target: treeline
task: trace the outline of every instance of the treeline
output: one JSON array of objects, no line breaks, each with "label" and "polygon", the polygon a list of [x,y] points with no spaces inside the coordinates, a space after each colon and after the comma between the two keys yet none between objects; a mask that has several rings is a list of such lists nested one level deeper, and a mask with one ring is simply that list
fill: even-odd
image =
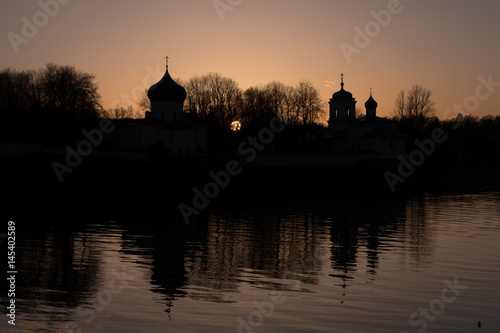
[{"label": "treeline", "polygon": [[190,113],[196,115],[202,120],[214,120],[224,128],[229,129],[233,121],[239,121],[243,127],[252,127],[267,123],[274,117],[278,117],[279,121],[287,125],[311,125],[319,120],[325,109],[318,90],[308,80],[302,80],[295,86],[286,85],[276,81],[263,85],[251,87],[243,91],[233,79],[222,76],[218,73],[210,73],[206,75],[193,77],[183,84],[187,91],[185,110]]},{"label": "treeline", "polygon": [[428,137],[435,128],[441,128],[453,133],[454,136],[467,136],[471,139],[476,138],[485,138],[497,135],[500,135],[500,116],[487,115],[481,118],[471,115],[458,114],[456,118],[445,120],[440,120],[436,115],[437,111],[434,103],[431,98],[433,92],[419,85],[415,85],[407,92],[401,90],[395,102],[393,115],[392,119],[397,122],[399,130],[407,135],[409,141],[411,142],[417,139]]},{"label": "treeline", "polygon": [[[0,71],[0,137],[5,140],[49,141],[55,143],[67,142],[75,132],[100,118],[122,119],[127,118],[143,118],[146,111],[151,110],[146,90],[137,106],[117,107],[106,110],[102,107],[97,84],[93,75],[78,70],[74,67],[49,64],[39,70],[15,70],[8,68]],[[318,90],[308,80],[303,80],[294,86],[284,84],[280,82],[273,82],[242,90],[236,81],[217,73],[210,73],[202,76],[196,76],[186,81],[176,80],[188,90],[185,105],[185,112],[203,121],[220,131],[230,131],[233,122],[239,121],[242,127],[247,129],[256,128],[268,123],[273,117],[278,117],[279,121],[287,125],[311,125],[320,119],[325,109]]]},{"label": "treeline", "polygon": [[[326,104],[321,100],[319,91],[308,80],[301,80],[294,86],[275,81],[264,85],[253,86],[245,90],[241,89],[236,81],[229,77],[225,77],[218,73],[210,73],[205,75],[193,77],[186,81],[176,78],[175,81],[186,89],[187,95],[184,106],[184,112],[205,122],[214,124],[225,130],[230,130],[233,121],[239,121],[244,128],[260,126],[276,116],[281,123],[288,125],[311,125],[316,123],[324,113]],[[137,105],[138,109],[127,107],[118,107],[103,111],[106,116],[113,119],[128,118],[143,118],[146,111],[151,111],[151,105],[147,95],[148,90],[146,89]]]},{"label": "treeline", "polygon": [[[491,115],[487,115],[482,117],[458,114],[457,117],[446,120],[440,120],[434,116],[428,119],[424,126],[420,127],[413,127],[412,132],[408,128],[407,121],[395,118],[393,118],[398,124],[399,129],[408,136],[408,142],[418,139],[423,139],[429,137],[434,129],[439,128],[443,129],[447,134],[463,143],[482,141],[500,140],[500,115],[495,116]],[[476,145],[474,149],[481,149],[481,146]]]},{"label": "treeline", "polygon": [[[288,125],[312,125],[320,119],[325,109],[326,104],[322,102],[319,91],[308,80],[300,80],[296,86],[287,85],[276,81],[264,85],[254,86],[242,91],[236,81],[229,77],[225,77],[218,73],[211,73],[201,76],[196,76],[186,81],[179,79],[174,80],[186,88],[187,94],[184,106],[185,112],[207,123],[212,123],[225,130],[230,130],[233,121],[239,121],[244,128],[260,126],[276,116],[281,123]],[[132,106],[124,107],[117,107],[104,111],[105,116],[112,119],[135,118],[143,118],[146,111],[151,111],[151,105],[145,90],[135,110]]]},{"label": "treeline", "polygon": [[398,124],[399,130],[407,136],[407,152],[418,148],[414,140],[424,140],[432,136],[433,129],[440,128],[446,132],[447,139],[441,148],[441,164],[444,165],[449,162],[455,163],[457,159],[472,161],[483,159],[491,161],[499,159],[500,127],[500,116],[487,115],[481,118],[476,116],[459,114],[453,119],[441,120],[436,117],[435,103],[431,100],[432,92],[418,84],[412,86],[407,92],[401,90],[395,102],[393,118]]},{"label": "treeline", "polygon": [[455,119],[434,122],[434,127],[442,127],[450,136],[450,138],[455,139],[460,146],[465,148],[472,149],[479,151],[485,149],[495,148],[496,151],[500,151],[500,115],[495,116],[491,115],[487,115],[480,118],[476,116],[459,114]]},{"label": "treeline", "polygon": [[12,140],[47,141],[57,143],[66,142],[71,139],[72,133],[79,128],[97,121],[102,114],[102,108],[97,84],[93,75],[76,70],[75,67],[48,64],[45,68],[38,70],[13,70],[9,68],[0,71],[0,137],[5,140]]},{"label": "treeline", "polygon": [[[95,77],[70,66],[62,66],[49,64],[38,70],[15,70],[8,68],[0,71],[0,139],[16,141],[34,141],[59,144],[69,142],[73,134],[85,127],[94,126],[100,118],[122,119],[143,117],[145,112],[151,110],[146,91],[137,106],[119,107],[108,110],[103,109]],[[195,117],[206,123],[214,132],[230,132],[232,122],[239,121],[245,132],[259,129],[267,125],[272,118],[277,117],[279,122],[290,128],[312,128],[323,116],[326,104],[321,100],[319,92],[308,80],[302,80],[293,86],[276,81],[242,90],[236,81],[217,73],[211,73],[201,76],[196,76],[186,81],[175,80],[188,90],[184,109],[191,117]],[[453,137],[453,142],[460,146],[470,145],[471,141],[477,147],[482,143],[489,142],[500,134],[500,116],[486,116],[480,119],[470,115],[460,115],[455,119],[443,122],[437,118],[430,91],[416,84],[407,92],[402,91],[396,100],[393,118],[398,122],[400,130],[408,136],[408,147],[412,147],[412,142],[417,138],[425,138],[436,127],[445,128]]]},{"label": "treeline", "polygon": [[[464,115],[460,114],[456,117],[448,120],[440,120],[436,117],[431,117],[424,127],[420,129],[404,132],[407,136],[406,145],[406,151],[409,155],[412,151],[421,150],[421,146],[417,142],[423,142],[432,138],[432,132],[436,129],[440,129],[444,131],[444,142],[436,145],[436,149],[430,152],[429,159],[422,168],[437,169],[496,169],[500,168],[500,116],[489,115],[481,117],[470,115]],[[407,128],[407,123],[403,122],[398,124],[402,127]]]}]

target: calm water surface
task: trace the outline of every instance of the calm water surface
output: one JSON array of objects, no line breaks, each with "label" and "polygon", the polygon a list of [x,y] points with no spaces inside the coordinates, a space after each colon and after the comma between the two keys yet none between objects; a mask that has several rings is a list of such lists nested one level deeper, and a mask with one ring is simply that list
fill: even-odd
[{"label": "calm water surface", "polygon": [[[1,332],[357,332],[476,332],[478,320],[483,324],[479,332],[500,332],[500,192],[485,191],[479,193],[427,194],[404,199],[372,198],[349,200],[328,199],[307,202],[277,203],[264,202],[216,209],[188,226],[165,216],[147,217],[118,213],[112,218],[78,218],[68,217],[67,221],[42,225],[26,221],[17,221],[17,315],[15,328],[7,324],[6,315],[0,322]],[[5,268],[5,241],[3,241],[0,261]],[[3,291],[8,290],[3,269],[1,286]],[[3,309],[8,303],[3,292],[0,299]]]}]

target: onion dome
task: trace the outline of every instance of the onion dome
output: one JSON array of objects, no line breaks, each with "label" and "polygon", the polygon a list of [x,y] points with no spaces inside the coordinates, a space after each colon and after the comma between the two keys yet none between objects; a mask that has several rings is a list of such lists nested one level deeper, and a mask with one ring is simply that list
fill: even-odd
[{"label": "onion dome", "polygon": [[368,100],[366,101],[365,106],[366,109],[376,109],[378,105],[378,104],[373,98],[371,94]]},{"label": "onion dome", "polygon": [[168,69],[168,64],[167,62],[166,72],[161,80],[155,84],[150,87],[148,91],[148,98],[152,101],[173,101],[184,102],[187,95],[185,88],[175,82],[170,75]]}]

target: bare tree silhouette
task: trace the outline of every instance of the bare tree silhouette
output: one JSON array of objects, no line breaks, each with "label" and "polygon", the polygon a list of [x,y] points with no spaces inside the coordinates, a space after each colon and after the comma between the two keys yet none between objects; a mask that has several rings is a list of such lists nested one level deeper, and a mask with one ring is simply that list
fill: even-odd
[{"label": "bare tree silhouette", "polygon": [[421,85],[414,85],[406,94],[404,90],[401,90],[395,101],[394,113],[394,118],[398,121],[405,127],[411,127],[419,129],[423,129],[432,119],[435,115],[436,111],[434,102],[431,99],[432,93],[429,89],[425,88]]}]

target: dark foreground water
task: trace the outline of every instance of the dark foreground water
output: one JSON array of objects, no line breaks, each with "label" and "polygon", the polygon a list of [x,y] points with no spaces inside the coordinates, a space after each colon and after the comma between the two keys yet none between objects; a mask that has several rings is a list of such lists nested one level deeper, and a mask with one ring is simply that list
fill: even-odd
[{"label": "dark foreground water", "polygon": [[[375,198],[326,199],[307,202],[274,203],[266,201],[228,208],[222,205],[188,226],[166,216],[141,214],[129,215],[122,212],[110,217],[86,217],[86,209],[68,214],[67,220],[50,223],[38,221],[15,221],[17,234],[16,327],[9,325],[5,314],[0,322],[0,332],[323,332],[500,332],[500,193],[493,191],[474,193],[428,194],[403,199]],[[3,238],[0,262],[2,266],[1,303],[4,312],[7,305],[6,258],[6,242]]]}]

